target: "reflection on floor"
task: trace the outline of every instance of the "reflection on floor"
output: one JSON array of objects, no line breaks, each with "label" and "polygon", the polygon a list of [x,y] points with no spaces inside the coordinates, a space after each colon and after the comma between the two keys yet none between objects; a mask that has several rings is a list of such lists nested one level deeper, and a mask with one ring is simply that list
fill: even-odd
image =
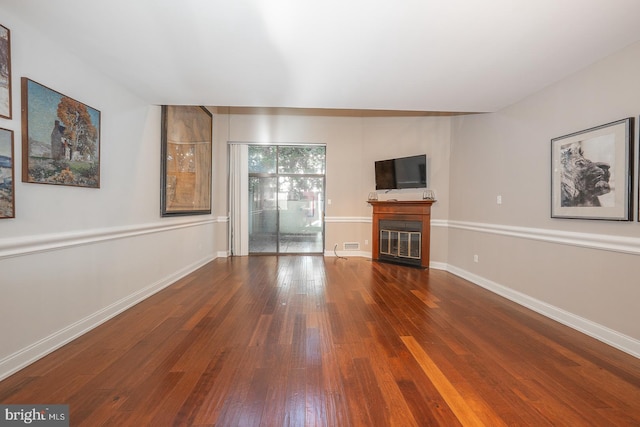
[{"label": "reflection on floor", "polygon": [[[323,241],[321,231],[316,233],[294,234],[281,234],[279,244],[279,253],[323,253]],[[249,253],[278,253],[277,240],[277,234],[251,234],[249,240]]]}]

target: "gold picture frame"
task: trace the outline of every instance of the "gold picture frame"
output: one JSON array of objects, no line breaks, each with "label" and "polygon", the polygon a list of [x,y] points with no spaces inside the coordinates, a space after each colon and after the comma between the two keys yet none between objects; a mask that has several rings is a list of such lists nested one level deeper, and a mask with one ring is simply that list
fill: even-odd
[{"label": "gold picture frame", "polygon": [[213,118],[211,112],[204,107],[198,106],[162,106],[161,193],[161,217],[184,215],[202,215],[211,213],[212,165],[212,154]]}]

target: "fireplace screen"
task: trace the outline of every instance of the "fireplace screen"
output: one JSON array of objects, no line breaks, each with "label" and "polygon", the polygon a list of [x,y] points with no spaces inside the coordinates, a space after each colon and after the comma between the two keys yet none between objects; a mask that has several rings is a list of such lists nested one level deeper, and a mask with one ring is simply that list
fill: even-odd
[{"label": "fireplace screen", "polygon": [[380,243],[379,248],[380,254],[401,258],[420,259],[421,257],[421,232],[417,231],[399,231],[395,230],[381,229],[380,234]]}]

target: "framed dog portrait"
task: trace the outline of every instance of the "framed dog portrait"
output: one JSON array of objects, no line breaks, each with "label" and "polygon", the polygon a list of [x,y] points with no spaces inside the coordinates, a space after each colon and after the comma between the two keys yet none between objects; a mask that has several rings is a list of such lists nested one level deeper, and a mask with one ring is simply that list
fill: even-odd
[{"label": "framed dog portrait", "polygon": [[566,218],[629,221],[632,215],[631,196],[631,140],[633,133],[633,118],[627,118],[618,121],[552,139],[551,144],[551,218]]}]

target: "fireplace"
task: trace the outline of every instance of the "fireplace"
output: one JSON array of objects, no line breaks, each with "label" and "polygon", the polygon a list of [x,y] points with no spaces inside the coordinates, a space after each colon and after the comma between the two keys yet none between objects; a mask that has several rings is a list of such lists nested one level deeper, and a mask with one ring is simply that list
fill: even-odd
[{"label": "fireplace", "polygon": [[373,244],[371,257],[375,260],[425,268],[429,268],[430,232],[430,208],[433,201],[369,201],[373,208],[372,239]]}]

